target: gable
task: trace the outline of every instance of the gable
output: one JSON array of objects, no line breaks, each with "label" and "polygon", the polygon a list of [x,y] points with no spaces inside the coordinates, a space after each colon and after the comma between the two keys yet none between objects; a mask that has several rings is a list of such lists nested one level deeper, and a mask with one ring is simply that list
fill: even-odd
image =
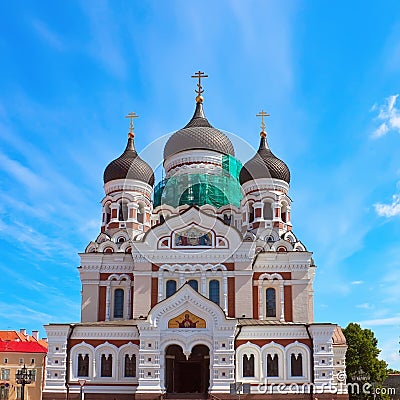
[{"label": "gable", "polygon": [[158,225],[149,230],[144,237],[144,241],[149,247],[156,248],[160,250],[177,249],[181,250],[218,248],[223,249],[234,249],[240,246],[242,242],[242,237],[239,231],[234,227],[225,224],[222,220],[215,216],[207,214],[196,207],[192,207],[179,215],[173,216],[161,225]]}]

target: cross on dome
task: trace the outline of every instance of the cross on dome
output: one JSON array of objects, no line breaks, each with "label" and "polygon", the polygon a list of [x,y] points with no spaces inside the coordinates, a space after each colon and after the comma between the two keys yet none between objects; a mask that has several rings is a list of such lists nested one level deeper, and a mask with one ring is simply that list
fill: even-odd
[{"label": "cross on dome", "polygon": [[201,78],[208,78],[208,75],[207,75],[203,72],[199,70],[198,72],[191,76],[191,78],[196,78],[198,79],[198,83],[197,84],[198,90],[195,89],[195,91],[198,95],[197,94],[196,101],[197,103],[201,103],[203,102],[203,98],[201,95],[204,91],[204,90],[201,85]]},{"label": "cross on dome", "polygon": [[139,117],[135,112],[131,112],[127,114],[129,115],[124,116],[126,117],[124,118],[130,118],[130,129],[128,135],[129,138],[133,138],[134,136],[134,118],[138,118]]},{"label": "cross on dome", "polygon": [[257,114],[256,115],[257,117],[261,117],[261,127],[262,131],[260,132],[260,136],[265,138],[266,137],[266,133],[265,131],[266,125],[264,121],[264,117],[267,117],[271,115],[269,114],[263,110],[262,110]]}]

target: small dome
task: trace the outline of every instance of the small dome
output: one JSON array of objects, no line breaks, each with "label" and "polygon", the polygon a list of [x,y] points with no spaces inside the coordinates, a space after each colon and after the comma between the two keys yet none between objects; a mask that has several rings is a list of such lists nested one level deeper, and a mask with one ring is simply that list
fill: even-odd
[{"label": "small dome", "polygon": [[186,126],[173,134],[168,140],[164,148],[164,160],[177,153],[189,150],[200,149],[210,150],[221,153],[234,156],[234,149],[232,144],[228,137],[222,132],[212,126],[205,117],[202,103],[198,102],[196,106],[195,112],[192,118]]},{"label": "small dome", "polygon": [[154,174],[152,168],[143,160],[138,155],[134,146],[134,138],[129,136],[127,146],[121,156],[111,162],[106,168],[104,172],[104,183],[118,179],[129,179],[138,180],[147,183],[152,186],[154,185]]},{"label": "small dome", "polygon": [[289,169],[285,163],[274,155],[269,148],[265,137],[261,137],[259,149],[255,155],[242,167],[239,178],[242,185],[246,182],[252,180],[269,177],[282,180],[290,184],[290,173]]}]

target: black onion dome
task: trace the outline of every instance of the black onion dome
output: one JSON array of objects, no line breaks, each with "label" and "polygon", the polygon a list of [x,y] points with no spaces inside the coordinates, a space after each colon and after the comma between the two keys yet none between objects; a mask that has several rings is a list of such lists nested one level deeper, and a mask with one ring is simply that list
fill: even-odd
[{"label": "black onion dome", "polygon": [[147,183],[152,186],[154,185],[154,174],[152,168],[143,160],[138,155],[134,146],[134,139],[129,136],[127,146],[121,156],[111,162],[106,168],[104,172],[104,183],[118,179],[132,179],[141,181]]},{"label": "black onion dome", "polygon": [[233,145],[227,136],[222,132],[211,125],[204,115],[203,106],[201,102],[198,102],[193,116],[187,125],[173,134],[168,140],[164,148],[164,160],[171,156],[180,152],[195,149],[202,149],[215,151],[223,154],[235,156]]},{"label": "black onion dome", "polygon": [[265,137],[261,137],[259,149],[255,155],[242,167],[239,178],[241,185],[248,181],[261,178],[267,178],[269,177],[282,180],[290,184],[290,173],[289,169],[285,163],[274,155],[269,148]]}]

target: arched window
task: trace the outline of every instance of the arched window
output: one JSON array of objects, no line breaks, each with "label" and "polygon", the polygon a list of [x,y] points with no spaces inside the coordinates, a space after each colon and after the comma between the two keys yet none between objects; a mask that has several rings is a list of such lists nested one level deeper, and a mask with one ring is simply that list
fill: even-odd
[{"label": "arched window", "polygon": [[137,213],[138,213],[137,215],[137,219],[139,223],[144,223],[144,205],[143,203],[139,203],[139,207]]},{"label": "arched window", "polygon": [[89,375],[89,355],[87,354],[79,354],[78,357],[78,367],[77,376],[80,377],[88,377]]},{"label": "arched window", "polygon": [[223,219],[225,224],[230,225],[232,224],[232,215],[230,214],[223,214]]},{"label": "arched window", "polygon": [[168,280],[166,283],[166,296],[167,298],[171,296],[175,293],[177,288],[177,284],[175,280]]},{"label": "arched window", "polygon": [[131,356],[130,357],[127,353],[125,356],[124,373],[124,377],[136,377],[136,355],[134,354]]},{"label": "arched window", "polygon": [[266,291],[266,317],[276,317],[276,293],[275,289],[269,287]]},{"label": "arched window", "polygon": [[299,376],[303,376],[302,356],[300,353],[296,355],[297,354],[292,353],[291,356],[291,376],[295,377]]},{"label": "arched window", "polygon": [[254,377],[255,375],[255,359],[254,354],[251,354],[249,357],[246,353],[243,357],[243,377]]},{"label": "arched window", "polygon": [[282,205],[281,212],[281,218],[284,223],[288,222],[287,221],[287,209],[286,205]]},{"label": "arched window", "polygon": [[124,290],[122,289],[116,289],[114,293],[114,314],[113,312],[114,318],[123,318],[124,298]]},{"label": "arched window", "polygon": [[127,221],[128,217],[128,206],[126,202],[122,202],[120,203],[119,214],[119,218],[117,218],[121,221]]},{"label": "arched window", "polygon": [[112,377],[112,356],[110,353],[107,357],[105,354],[102,354],[101,359],[101,377]]},{"label": "arched window", "polygon": [[270,377],[277,377],[279,376],[278,363],[278,355],[276,354],[273,355],[269,354],[267,356],[267,376]]},{"label": "arched window", "polygon": [[254,210],[253,203],[249,203],[249,222],[253,222],[254,220]]},{"label": "arched window", "polygon": [[188,281],[189,285],[195,290],[198,291],[198,281],[193,279],[192,279]]},{"label": "arched window", "polygon": [[209,299],[215,303],[219,305],[220,303],[220,282],[217,280],[214,279],[209,282]]},{"label": "arched window", "polygon": [[110,206],[111,205],[107,204],[105,206],[105,223],[106,225],[110,222],[111,218],[111,213]]},{"label": "arched window", "polygon": [[270,202],[266,202],[264,203],[263,212],[264,220],[271,220],[273,219],[273,215],[272,206]]}]

